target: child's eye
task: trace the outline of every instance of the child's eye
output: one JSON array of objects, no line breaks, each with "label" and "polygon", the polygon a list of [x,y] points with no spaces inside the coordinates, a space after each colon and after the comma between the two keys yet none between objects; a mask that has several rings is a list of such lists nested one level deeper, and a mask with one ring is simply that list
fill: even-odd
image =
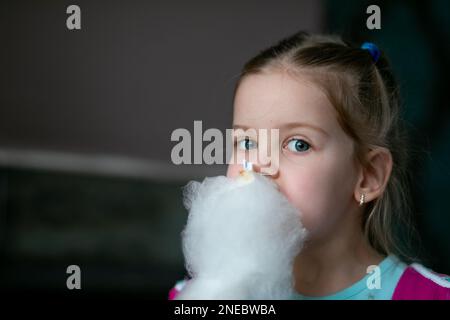
[{"label": "child's eye", "polygon": [[253,149],[257,147],[257,143],[255,141],[248,139],[250,138],[246,138],[244,139],[239,141],[238,144],[240,149],[245,150],[249,150]]},{"label": "child's eye", "polygon": [[295,139],[292,139],[288,142],[287,147],[290,151],[295,152],[304,152],[308,150],[309,150],[310,146],[308,143],[301,139],[293,138]]}]

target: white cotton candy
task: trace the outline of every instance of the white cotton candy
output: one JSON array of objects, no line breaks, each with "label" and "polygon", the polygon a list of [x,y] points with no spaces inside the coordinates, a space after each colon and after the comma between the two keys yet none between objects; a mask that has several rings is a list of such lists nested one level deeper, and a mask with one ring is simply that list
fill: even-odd
[{"label": "white cotton candy", "polygon": [[244,171],[236,180],[222,176],[207,178],[201,183],[192,180],[184,189],[184,203],[189,212],[187,224],[182,233],[182,244],[187,269],[191,278],[176,299],[287,299],[293,292],[293,260],[302,247],[306,232],[301,223],[299,211],[292,206],[270,178],[250,172]]}]

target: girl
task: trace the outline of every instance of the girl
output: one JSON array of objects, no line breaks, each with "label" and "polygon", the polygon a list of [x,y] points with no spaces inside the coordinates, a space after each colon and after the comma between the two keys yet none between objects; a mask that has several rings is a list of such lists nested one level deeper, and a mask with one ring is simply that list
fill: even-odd
[{"label": "girl", "polygon": [[[394,235],[394,228],[399,225],[408,225],[409,211],[406,133],[400,114],[399,92],[385,57],[374,44],[366,43],[360,47],[353,47],[336,37],[326,36],[313,36],[300,32],[263,51],[245,65],[236,87],[234,102],[233,128],[279,129],[280,155],[278,170],[271,177],[291,203],[302,212],[302,221],[309,234],[304,247],[295,260],[293,271],[296,293],[292,299],[450,299],[450,283],[446,277],[436,274],[416,263],[408,265],[409,260]],[[256,137],[235,137],[244,143],[236,143],[235,152],[249,152],[265,141],[257,141]],[[241,168],[239,164],[229,164],[227,174],[230,178],[236,176]],[[170,298],[174,298],[185,282],[179,282],[171,291]],[[253,170],[262,170],[256,163]],[[379,279],[371,284],[375,276]]]}]

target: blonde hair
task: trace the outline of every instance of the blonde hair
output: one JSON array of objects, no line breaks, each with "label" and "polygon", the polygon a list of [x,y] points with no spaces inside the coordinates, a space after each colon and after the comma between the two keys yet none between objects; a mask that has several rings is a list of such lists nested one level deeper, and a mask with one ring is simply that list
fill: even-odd
[{"label": "blonde hair", "polygon": [[[394,254],[406,261],[416,260],[410,254],[410,241],[415,235],[415,230],[411,221],[410,192],[410,178],[408,168],[408,135],[404,121],[401,117],[399,89],[391,71],[387,60],[383,52],[376,62],[368,51],[344,42],[340,37],[315,35],[300,32],[282,40],[275,45],[261,52],[245,64],[238,80],[235,91],[243,79],[248,75],[281,70],[294,73],[299,72],[308,76],[325,92],[338,114],[338,121],[343,130],[353,139],[355,148],[355,160],[364,166],[367,164],[365,156],[369,148],[384,147],[390,151],[393,159],[393,165],[390,177],[385,190],[381,196],[365,205],[362,220],[362,229],[372,247],[382,254]],[[402,236],[399,236],[399,228],[402,228]]]}]

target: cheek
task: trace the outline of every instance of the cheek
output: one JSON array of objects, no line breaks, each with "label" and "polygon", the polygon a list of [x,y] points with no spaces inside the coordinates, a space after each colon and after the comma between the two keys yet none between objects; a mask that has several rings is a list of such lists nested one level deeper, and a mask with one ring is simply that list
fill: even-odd
[{"label": "cheek", "polygon": [[280,180],[280,187],[282,191],[296,208],[300,210],[304,226],[309,230],[311,238],[325,233],[337,223],[345,212],[349,201],[352,197],[351,173],[346,166],[338,166],[336,162],[328,164],[320,161],[315,161],[301,167],[285,167],[284,172],[280,172]]},{"label": "cheek", "polygon": [[239,174],[239,172],[242,168],[242,166],[237,164],[229,164],[227,170],[226,176],[229,178],[234,178],[238,176]]}]

